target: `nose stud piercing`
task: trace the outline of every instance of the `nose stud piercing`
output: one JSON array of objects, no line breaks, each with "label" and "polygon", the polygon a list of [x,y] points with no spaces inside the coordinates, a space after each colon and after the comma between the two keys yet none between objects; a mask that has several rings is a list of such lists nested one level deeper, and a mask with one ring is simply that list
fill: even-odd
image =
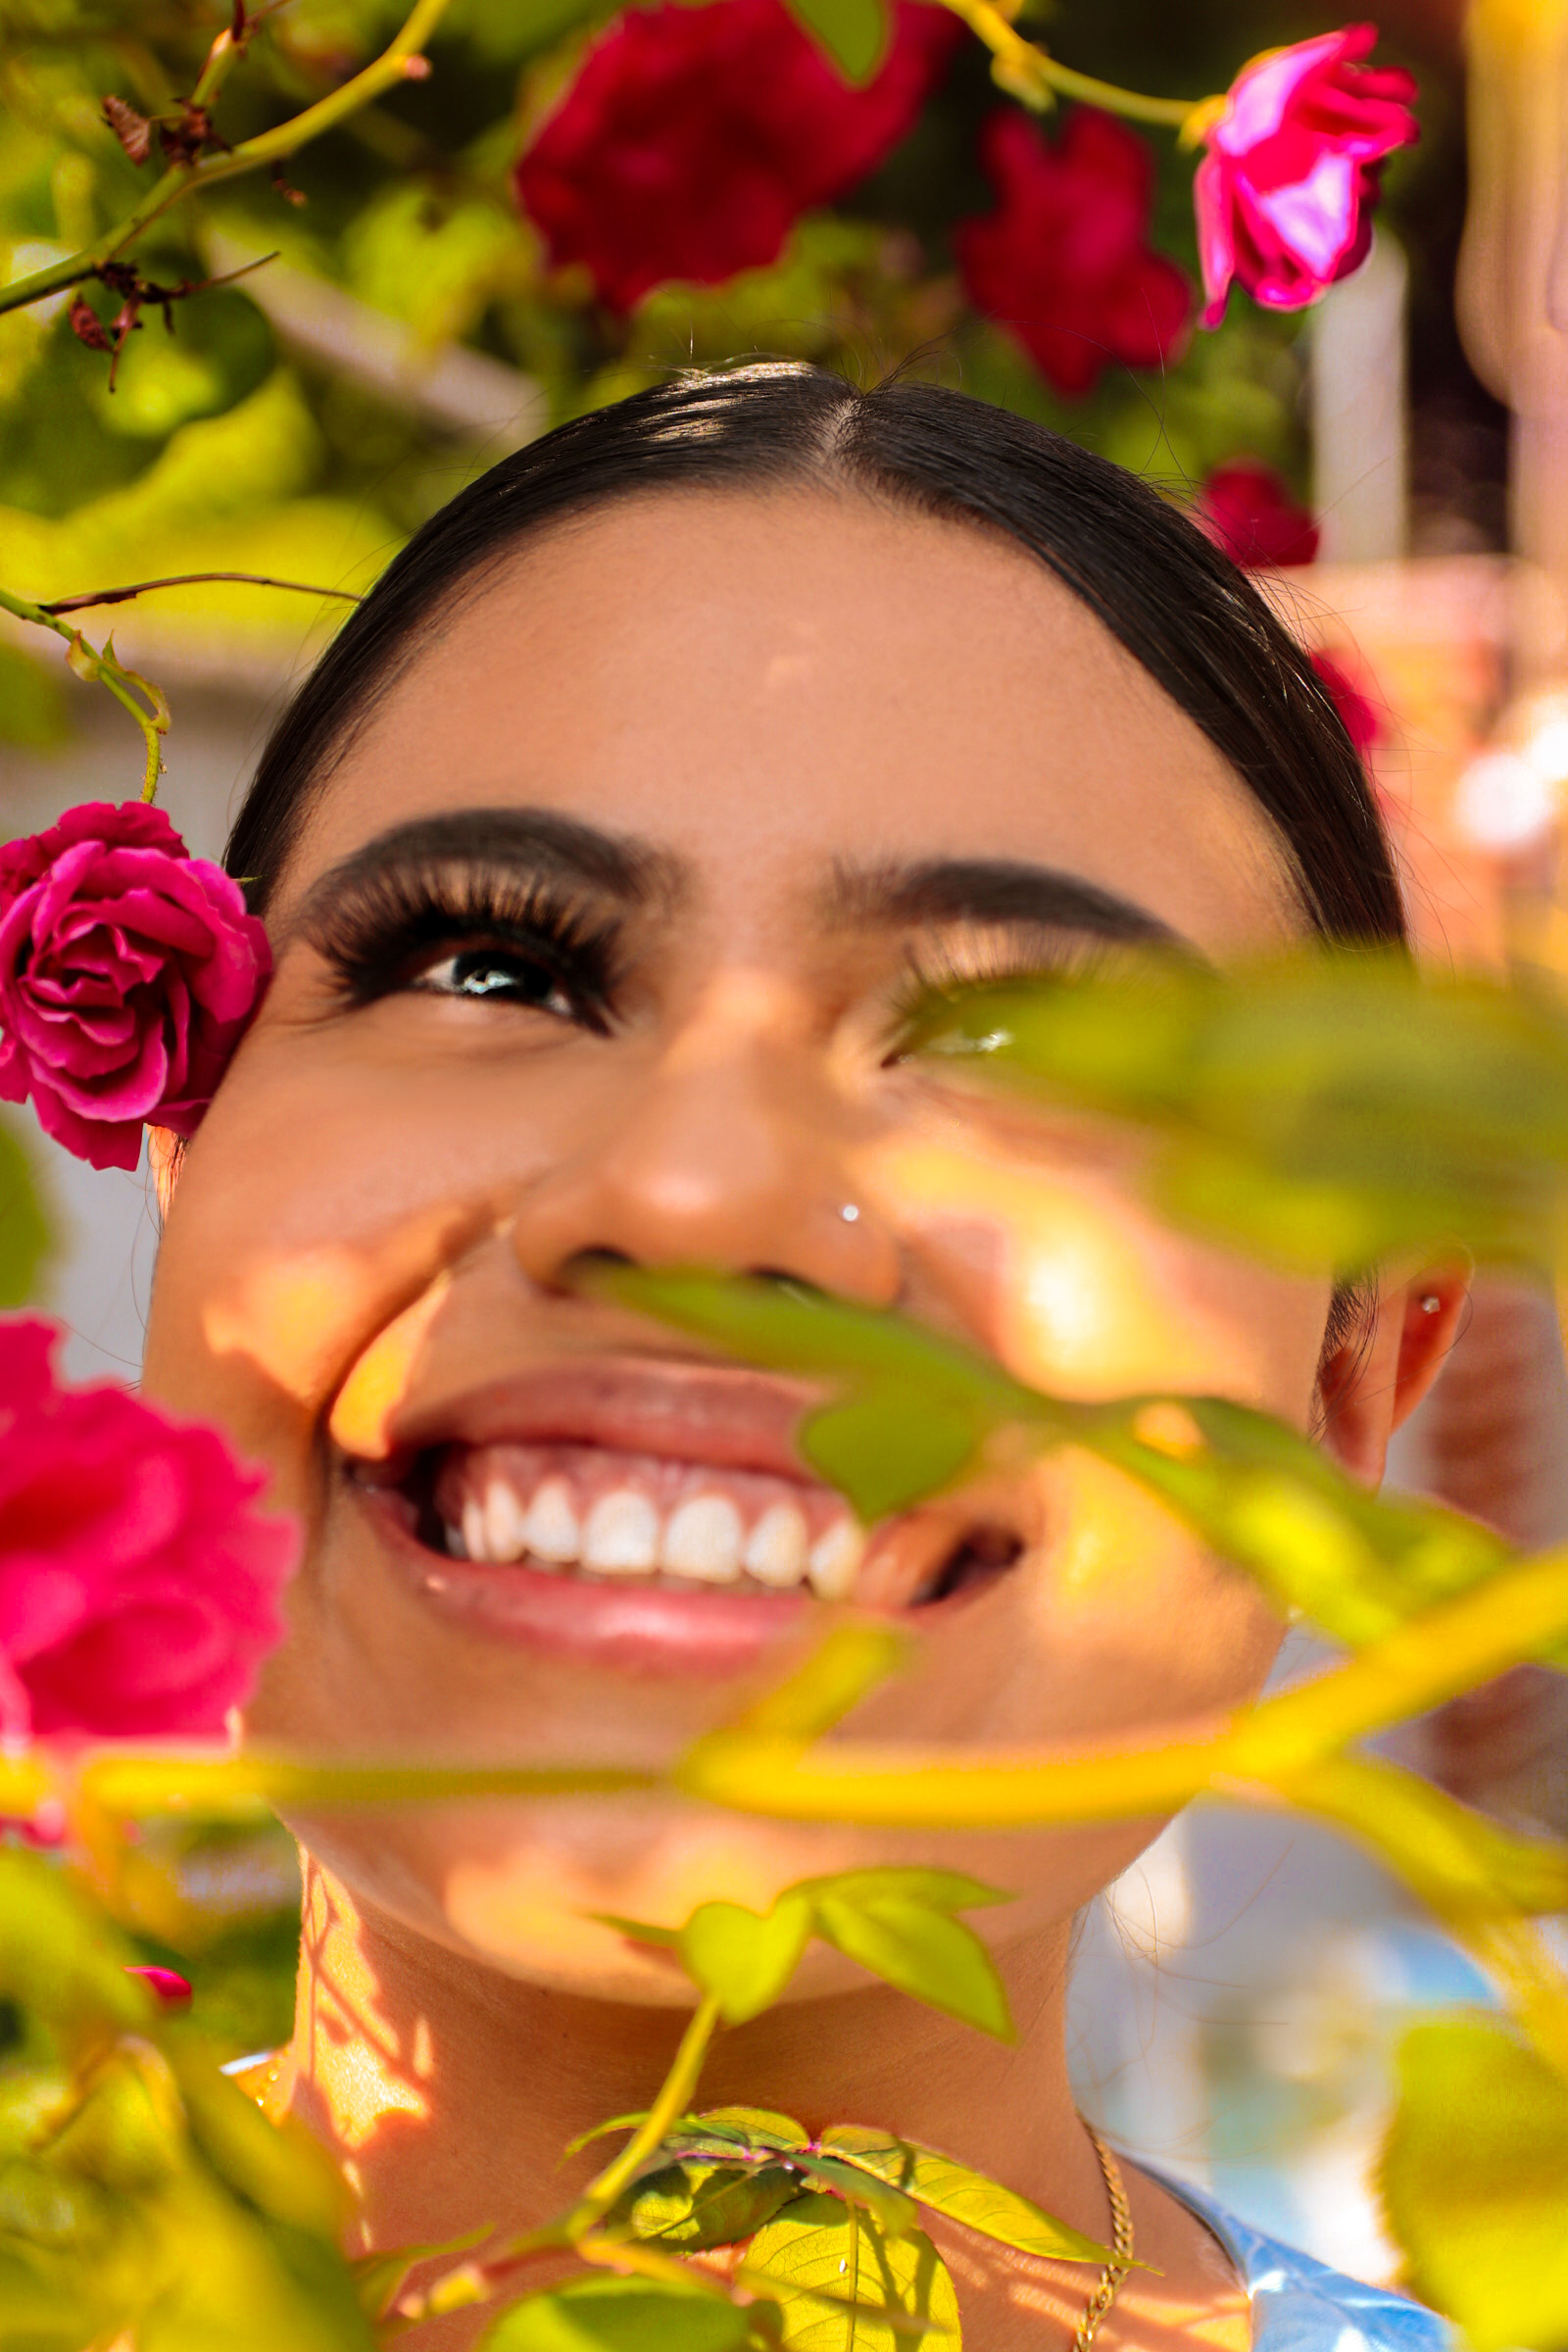
[{"label": "nose stud piercing", "polygon": [[1427,1295],[1421,1298],[1420,1305],[1421,1311],[1426,1314],[1434,1314],[1440,1311],[1442,1303],[1441,1298],[1436,1295]]},{"label": "nose stud piercing", "polygon": [[853,1223],[858,1220],[860,1213],[859,1207],[853,1202],[844,1204],[838,1212],[842,1220],[848,1223]]}]

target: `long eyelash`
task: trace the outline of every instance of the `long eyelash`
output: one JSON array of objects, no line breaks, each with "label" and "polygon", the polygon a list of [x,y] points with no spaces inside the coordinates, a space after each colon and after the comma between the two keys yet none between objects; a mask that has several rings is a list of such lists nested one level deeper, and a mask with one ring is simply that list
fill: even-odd
[{"label": "long eyelash", "polygon": [[890,1042],[901,1037],[933,997],[957,993],[967,988],[1039,978],[1064,980],[1086,977],[1127,951],[1117,943],[1091,934],[1048,931],[1035,925],[996,925],[950,934],[932,933],[906,945],[903,972],[893,984],[889,1022]]},{"label": "long eyelash", "polygon": [[341,996],[358,1007],[410,984],[433,951],[481,944],[511,947],[538,958],[577,995],[586,1015],[605,1020],[619,978],[618,923],[552,879],[473,866],[434,863],[395,866],[355,879],[311,921],[306,936],[332,970]]}]

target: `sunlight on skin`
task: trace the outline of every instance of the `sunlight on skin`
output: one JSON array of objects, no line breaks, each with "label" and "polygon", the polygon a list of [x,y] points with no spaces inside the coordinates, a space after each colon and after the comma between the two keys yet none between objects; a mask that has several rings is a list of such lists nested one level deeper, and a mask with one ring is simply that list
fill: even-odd
[{"label": "sunlight on skin", "polygon": [[411,1382],[430,1328],[453,1287],[450,1270],[445,1269],[412,1305],[381,1330],[360,1355],[335,1395],[328,1422],[331,1438],[344,1451],[364,1459],[384,1459],[391,1448],[387,1425],[409,1393]]},{"label": "sunlight on skin", "polygon": [[434,2073],[428,2024],[417,2020],[408,2050],[378,2002],[379,1983],[363,1947],[361,1918],[352,1896],[341,1884],[313,1863],[308,1870],[303,1938],[310,1965],[308,1999],[294,2042],[299,2082],[325,2112],[334,2145],[350,2155],[364,2148],[387,2116],[402,2113],[418,2123],[429,2113],[429,2099],[419,2084]]},{"label": "sunlight on skin", "polygon": [[[1040,1165],[1020,1165],[924,1139],[894,1138],[866,1157],[868,1178],[896,1208],[898,1223],[915,1229],[944,1217],[989,1224],[1000,1262],[994,1285],[1001,1321],[993,1343],[998,1355],[1018,1378],[1043,1390],[1082,1398],[1111,1397],[1152,1388],[1201,1393],[1211,1389],[1286,1411],[1305,1406],[1300,1392],[1301,1334],[1321,1329],[1328,1285],[1268,1277],[1218,1252],[1174,1243],[1170,1230],[1128,1199],[1123,1183]],[[1255,1311],[1258,1284],[1273,1279],[1290,1319],[1282,1346],[1278,1321],[1266,1325]],[[1235,1310],[1245,1296],[1247,1318]]]}]

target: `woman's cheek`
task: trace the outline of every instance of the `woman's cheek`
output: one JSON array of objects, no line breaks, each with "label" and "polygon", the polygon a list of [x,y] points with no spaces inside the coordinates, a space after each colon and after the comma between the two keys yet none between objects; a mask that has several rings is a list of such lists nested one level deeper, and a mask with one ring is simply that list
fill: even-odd
[{"label": "woman's cheek", "polygon": [[1020,1380],[1043,1390],[1090,1399],[1150,1392],[1222,1393],[1304,1423],[1310,1410],[1328,1300],[1328,1285],[1285,1277],[1191,1240],[1153,1218],[1121,1171],[1021,1164],[983,1130],[967,1144],[903,1139],[880,1145],[864,1163],[867,1186],[928,1263],[936,1282],[954,1291],[974,1333]]}]

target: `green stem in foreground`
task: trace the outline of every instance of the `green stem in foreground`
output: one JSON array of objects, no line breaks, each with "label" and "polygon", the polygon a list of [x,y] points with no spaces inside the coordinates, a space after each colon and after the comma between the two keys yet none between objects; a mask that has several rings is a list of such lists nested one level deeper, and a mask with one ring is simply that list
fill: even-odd
[{"label": "green stem in foreground", "polygon": [[649,2113],[620,2153],[595,2179],[560,2227],[568,2239],[577,2239],[601,2220],[646,2161],[655,2154],[679,2117],[689,2111],[711,2039],[720,2018],[717,1996],[708,1995],[700,2004],[685,2032],[670,2068]]},{"label": "green stem in foreground", "polygon": [[993,53],[997,82],[1024,103],[1043,112],[1060,94],[1131,120],[1184,129],[1201,102],[1152,97],[1130,91],[1067,68],[1019,33],[1005,13],[991,0],[943,0]]},{"label": "green stem in foreground", "polygon": [[[227,151],[188,163],[172,163],[134,210],[93,244],[0,290],[0,313],[25,307],[92,277],[127,248],[145,229],[192,191],[279,163],[394,86],[425,71],[421,49],[443,16],[449,0],[417,0],[396,37],[384,53],[333,92],[289,121]],[[226,32],[216,42],[196,92],[198,102],[208,103],[238,53]]]},{"label": "green stem in foreground", "polygon": [[[416,2304],[401,2306],[403,2316],[419,2321],[490,2300],[512,2276],[541,2255],[573,2247],[593,2262],[613,2264],[627,2256],[633,2268],[650,2269],[634,2249],[593,2237],[599,2223],[651,2156],[656,2154],[677,2120],[690,2109],[711,2038],[719,2022],[719,2000],[706,1995],[687,2026],[669,2069],[651,2109],[618,2155],[599,2173],[562,2220],[514,2240],[483,2262],[466,2262],[434,2282]],[[674,2276],[677,2268],[655,2254],[660,2276]]]}]

